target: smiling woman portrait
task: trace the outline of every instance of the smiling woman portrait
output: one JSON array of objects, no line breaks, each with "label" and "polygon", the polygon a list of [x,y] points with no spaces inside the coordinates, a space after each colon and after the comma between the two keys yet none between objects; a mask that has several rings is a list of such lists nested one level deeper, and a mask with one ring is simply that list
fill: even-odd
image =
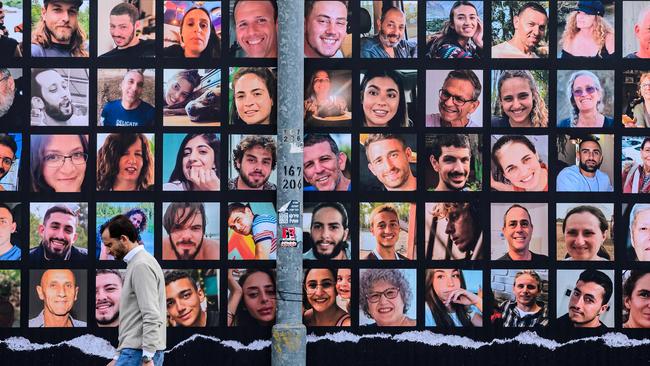
[{"label": "smiling woman portrait", "polygon": [[103,145],[99,148],[97,158],[97,191],[146,191],[153,189],[154,179],[154,159],[149,140],[145,135],[140,133],[124,134],[113,133],[106,137]]},{"label": "smiling woman portrait", "polygon": [[403,272],[415,270],[395,269],[387,269],[363,269],[360,275],[359,300],[359,306],[363,314],[370,319],[374,320],[374,324],[367,325],[369,328],[389,326],[412,327],[416,325],[416,320],[409,317],[407,313],[413,301],[413,291],[410,287],[405,275]]},{"label": "smiling woman portrait", "polygon": [[337,276],[333,269],[325,268],[312,268],[305,271],[304,281],[304,304],[305,310],[303,314],[303,321],[306,326],[351,326],[351,316],[337,305],[337,298],[338,294],[337,285]]},{"label": "smiling woman portrait", "polygon": [[232,76],[231,85],[232,102],[230,106],[230,120],[233,125],[275,125],[277,114],[277,102],[276,97],[277,93],[277,81],[275,73],[269,68],[263,67],[244,67],[236,69]]}]

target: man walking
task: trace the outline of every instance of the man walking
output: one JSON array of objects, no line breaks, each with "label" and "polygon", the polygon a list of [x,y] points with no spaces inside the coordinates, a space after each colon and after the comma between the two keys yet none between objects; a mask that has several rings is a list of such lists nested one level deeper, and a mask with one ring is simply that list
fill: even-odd
[{"label": "man walking", "polygon": [[123,215],[117,215],[100,227],[102,243],[106,246],[107,252],[119,260],[123,259],[127,264],[120,300],[119,313],[119,340],[118,349],[119,353],[107,366],[162,366],[164,357],[163,352],[166,346],[166,299],[164,275],[160,266],[154,257],[146,252],[143,246],[138,244],[136,229],[128,218]]}]

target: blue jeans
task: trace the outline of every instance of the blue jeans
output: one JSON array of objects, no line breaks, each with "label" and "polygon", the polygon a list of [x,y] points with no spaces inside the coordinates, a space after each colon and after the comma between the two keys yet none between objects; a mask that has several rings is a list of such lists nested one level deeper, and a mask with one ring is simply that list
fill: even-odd
[{"label": "blue jeans", "polygon": [[[115,366],[142,366],[142,353],[143,353],[141,349],[125,348],[120,351],[120,355],[115,364]],[[156,351],[153,358],[154,364],[156,366],[163,366],[164,355],[163,351]]]}]

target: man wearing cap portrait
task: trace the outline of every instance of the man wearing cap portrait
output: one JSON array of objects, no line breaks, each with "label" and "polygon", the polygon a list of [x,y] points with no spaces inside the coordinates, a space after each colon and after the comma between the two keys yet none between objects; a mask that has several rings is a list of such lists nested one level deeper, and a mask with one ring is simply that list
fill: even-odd
[{"label": "man wearing cap portrait", "polygon": [[83,3],[83,0],[43,0],[43,6],[41,9],[40,19],[34,27],[32,31],[31,52],[32,57],[88,57],[89,53],[87,49],[87,38],[85,32],[79,27],[79,10]]}]

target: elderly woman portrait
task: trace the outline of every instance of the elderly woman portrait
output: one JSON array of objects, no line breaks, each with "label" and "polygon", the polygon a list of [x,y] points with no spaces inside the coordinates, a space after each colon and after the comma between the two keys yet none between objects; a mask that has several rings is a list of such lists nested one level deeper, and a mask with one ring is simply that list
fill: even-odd
[{"label": "elderly woman portrait", "polygon": [[624,281],[623,286],[623,328],[650,328],[650,316],[647,315],[650,304],[650,297],[647,295],[650,291],[650,272],[643,270],[630,270],[623,274]]},{"label": "elderly woman portrait", "polygon": [[[220,15],[219,2],[200,2],[200,6],[185,8],[185,4],[176,4],[176,1],[166,1],[164,17],[165,19],[165,43],[164,54],[166,57],[181,58],[198,58],[207,59],[219,57],[221,52],[220,39],[215,28],[211,14],[218,11]],[[205,8],[211,8],[210,12]],[[177,17],[182,16],[180,20]]]},{"label": "elderly woman portrait", "polygon": [[[360,310],[369,320],[360,321],[361,325],[370,323],[370,327],[401,326],[407,326],[411,327],[416,325],[415,312],[411,307],[415,299],[415,284],[410,282],[415,280],[415,269],[392,269],[386,268],[384,269],[362,269],[360,274],[359,299]],[[369,322],[374,320],[374,324]]]},{"label": "elderly woman portrait", "polygon": [[[650,72],[645,72],[640,74],[638,84],[633,84],[636,90],[628,94],[635,94],[627,104],[628,108],[622,116],[624,127],[634,127],[645,128],[650,127]],[[630,83],[625,81],[624,89],[629,89]],[[628,80],[627,74],[625,80]]]},{"label": "elderly woman portrait", "polygon": [[[622,150],[621,154],[622,162],[622,179],[623,193],[650,193],[650,137],[643,138],[636,136],[624,136],[622,139]],[[640,142],[639,150],[636,148]]]},{"label": "elderly woman portrait", "polygon": [[495,91],[493,88],[493,108],[492,127],[548,127],[548,109],[546,99],[548,92],[548,72],[537,70],[494,70],[492,75],[497,81]]},{"label": "elderly woman portrait", "polygon": [[[425,326],[435,326],[447,328],[458,327],[480,327],[484,323],[482,314],[483,308],[482,294],[480,290],[481,276],[481,271],[469,271],[457,269],[427,269],[425,283]],[[478,282],[478,294],[467,289],[465,273],[473,273],[474,282]]]},{"label": "elderly woman portrait", "polygon": [[557,259],[567,261],[608,261],[613,259],[613,242],[610,233],[610,223],[603,210],[610,216],[613,211],[613,204],[603,204],[593,205],[585,204],[576,206],[569,204],[557,204],[557,217],[565,217],[557,222],[557,230],[561,230],[561,235],[557,235]]},{"label": "elderly woman portrait", "polygon": [[628,228],[626,244],[626,250],[628,255],[628,259],[632,261],[650,261],[650,204],[644,203],[638,203],[628,206],[624,211],[624,218],[628,220]]},{"label": "elderly woman portrait", "polygon": [[128,133],[122,134],[115,133],[98,136],[98,145],[103,137],[103,145],[98,149],[97,162],[97,191],[145,191],[153,189],[154,179],[154,158],[148,137],[144,134],[138,133]]},{"label": "elderly woman portrait", "polygon": [[[163,184],[163,191],[216,191],[220,190],[220,177],[219,162],[220,140],[217,134],[211,133],[204,133],[200,134],[188,134],[183,137],[179,145],[178,142],[182,135],[178,134],[166,134],[164,137],[164,145],[170,147],[178,145],[178,149],[175,158],[175,164],[169,176],[168,182]],[[164,152],[166,159],[172,155]],[[170,166],[166,166],[162,169],[167,170]],[[170,162],[169,158],[164,161]]]},{"label": "elderly woman portrait", "polygon": [[558,119],[568,114],[570,116],[558,121],[557,127],[565,128],[567,127],[590,128],[612,127],[614,122],[613,118],[604,114],[612,112],[613,98],[607,96],[604,86],[611,88],[613,87],[614,78],[613,71],[604,70],[592,71],[581,70],[573,72],[568,78],[565,84],[564,98],[561,92],[562,82],[566,77],[567,73],[572,71],[558,71],[558,91],[557,96],[558,106],[564,105],[570,106],[570,110],[567,111],[565,107],[558,107]]},{"label": "elderly woman portrait", "polygon": [[434,25],[426,46],[426,58],[469,58],[480,59],[483,48],[483,24],[482,20],[483,12],[483,5],[481,1],[456,1],[452,3],[448,1],[427,1],[427,30],[429,34],[429,22],[436,24],[443,20],[441,16],[444,11],[449,16],[442,24],[440,28]]},{"label": "elderly woman portrait", "polygon": [[[558,12],[560,15],[560,26],[564,22],[564,30],[559,42],[560,44],[560,58],[564,59],[579,58],[607,58],[612,57],[615,50],[615,43],[614,28],[606,18],[606,9],[602,1],[585,1],[571,2],[559,2]],[[567,14],[565,19],[561,18],[563,14]],[[611,20],[613,20],[613,14],[610,14]],[[611,13],[613,9],[613,3]]]}]

